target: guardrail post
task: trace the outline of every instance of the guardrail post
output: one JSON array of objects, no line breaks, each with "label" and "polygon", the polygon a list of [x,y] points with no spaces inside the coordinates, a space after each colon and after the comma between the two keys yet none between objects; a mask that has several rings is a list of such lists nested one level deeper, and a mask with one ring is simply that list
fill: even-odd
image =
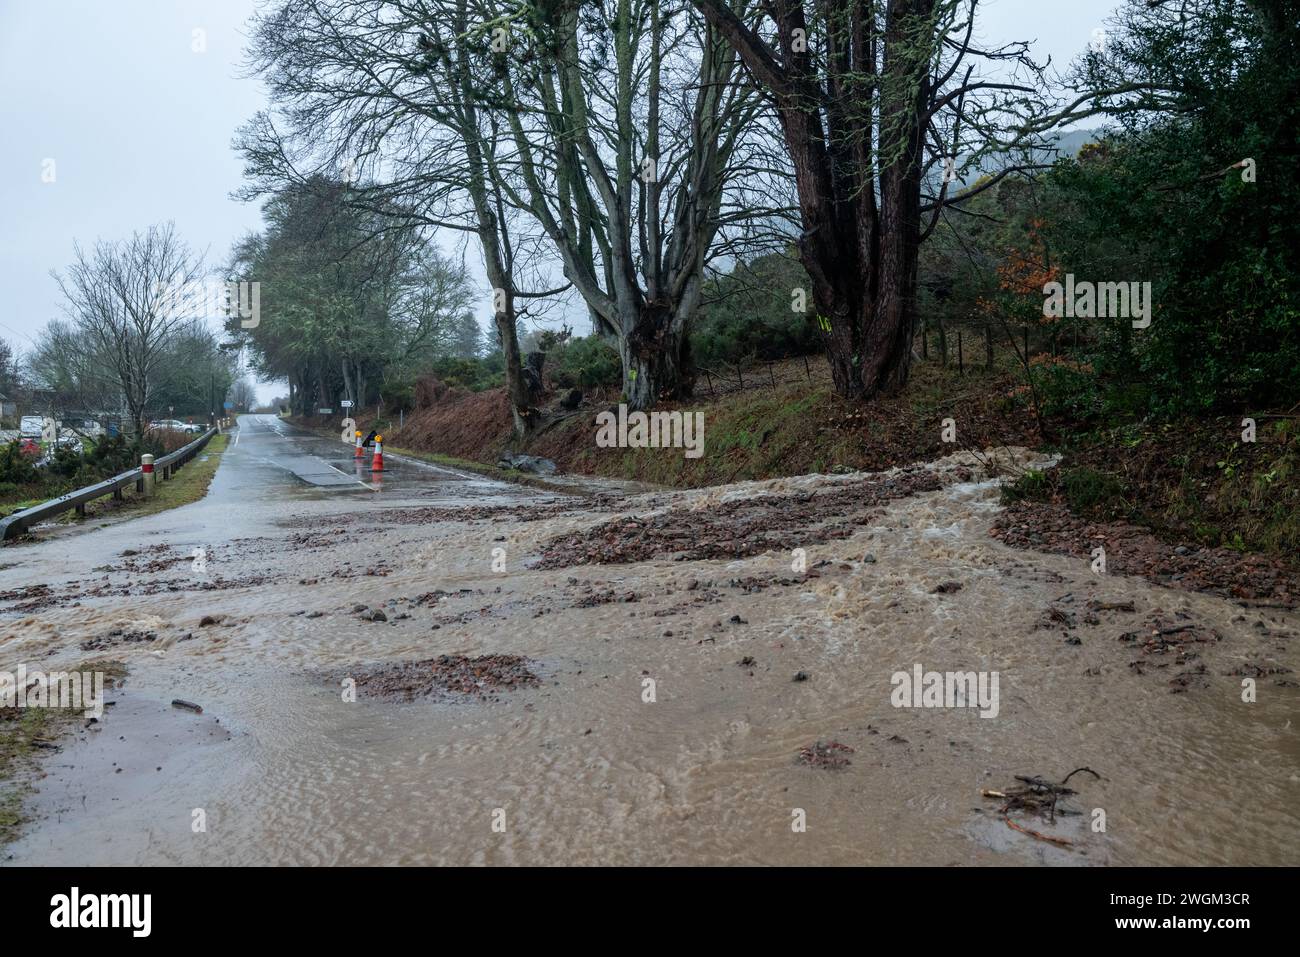
[{"label": "guardrail post", "polygon": [[142,473],[140,490],[144,497],[150,497],[154,491],[155,479],[154,465],[155,457],[151,454],[146,454],[141,455],[141,465]]}]

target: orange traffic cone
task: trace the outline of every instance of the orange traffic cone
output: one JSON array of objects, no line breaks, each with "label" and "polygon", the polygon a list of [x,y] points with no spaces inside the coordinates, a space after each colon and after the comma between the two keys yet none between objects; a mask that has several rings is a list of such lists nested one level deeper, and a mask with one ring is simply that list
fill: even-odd
[{"label": "orange traffic cone", "polygon": [[382,435],[375,435],[375,444],[371,467],[371,472],[380,472],[384,470],[383,465],[382,442]]},{"label": "orange traffic cone", "polygon": [[355,459],[361,459],[364,457],[363,446],[362,432],[358,429],[355,433]]}]

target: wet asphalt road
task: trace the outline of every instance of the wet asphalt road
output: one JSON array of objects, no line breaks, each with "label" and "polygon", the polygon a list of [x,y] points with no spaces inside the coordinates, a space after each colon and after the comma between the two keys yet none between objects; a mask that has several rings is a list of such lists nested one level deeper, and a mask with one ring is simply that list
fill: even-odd
[{"label": "wet asphalt road", "polygon": [[[353,448],[340,441],[299,430],[272,415],[240,415],[206,496],[197,502],[137,518],[127,511],[77,523],[37,525],[32,531],[36,540],[14,543],[0,549],[0,594],[44,584],[60,590],[101,580],[103,571],[119,566],[124,553],[187,555],[202,548],[210,555],[226,546],[236,553],[263,536],[284,534],[277,529],[288,516],[307,525],[361,517],[376,510],[492,502],[530,502],[546,498],[529,489],[388,454],[383,472],[372,472],[370,455],[356,462]],[[14,618],[15,606],[0,607],[0,621]]]}]

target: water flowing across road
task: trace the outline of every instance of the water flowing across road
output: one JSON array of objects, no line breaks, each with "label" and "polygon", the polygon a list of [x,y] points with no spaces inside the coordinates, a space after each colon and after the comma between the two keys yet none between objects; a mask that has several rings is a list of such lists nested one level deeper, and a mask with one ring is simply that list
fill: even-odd
[{"label": "water flowing across road", "polygon": [[[986,459],[962,453],[903,475],[812,476],[590,503],[401,460],[379,477],[356,465],[343,443],[295,433],[272,417],[245,416],[205,499],[184,508],[0,550],[0,667],[57,668],[101,656],[123,661],[131,673],[101,722],[77,732],[47,760],[29,804],[34,821],[3,855],[14,864],[742,863],[749,864],[1295,864],[1300,853],[1298,690],[1279,668],[1297,669],[1296,615],[1091,571],[1086,560],[1012,550],[987,534],[1000,506]],[[386,662],[503,654],[524,656],[540,683],[487,695],[344,702],[339,679]],[[680,515],[688,533],[676,545],[726,551],[722,528],[756,501],[771,509],[770,549],[677,561],[670,549],[617,564],[554,560],[555,541],[588,541],[594,555],[618,535],[647,536],[655,516]],[[969,708],[894,707],[891,675],[923,670],[999,672],[997,717]],[[1066,847],[1011,829],[988,796],[1034,774],[1055,780],[1084,765],[1101,776],[1076,775],[1056,823],[1018,817],[1023,826],[1070,841]],[[833,770],[799,759],[817,741],[848,762]],[[1242,674],[1263,665],[1255,703],[1242,702]],[[1003,450],[1003,464],[1047,464],[1031,452]],[[169,706],[174,697],[202,704],[201,716]],[[358,605],[385,610],[383,622],[359,617]]]}]

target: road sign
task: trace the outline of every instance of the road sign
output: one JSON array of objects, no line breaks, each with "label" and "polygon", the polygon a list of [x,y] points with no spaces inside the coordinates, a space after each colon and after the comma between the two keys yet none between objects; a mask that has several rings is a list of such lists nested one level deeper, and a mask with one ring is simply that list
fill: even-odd
[{"label": "road sign", "polygon": [[330,415],[334,413],[332,408],[319,408],[319,414],[324,415]]},{"label": "road sign", "polygon": [[234,405],[232,401],[225,401],[223,404],[223,408],[228,411],[233,409]]},{"label": "road sign", "polygon": [[352,400],[342,400],[340,404],[344,408],[350,408],[354,405]]}]

